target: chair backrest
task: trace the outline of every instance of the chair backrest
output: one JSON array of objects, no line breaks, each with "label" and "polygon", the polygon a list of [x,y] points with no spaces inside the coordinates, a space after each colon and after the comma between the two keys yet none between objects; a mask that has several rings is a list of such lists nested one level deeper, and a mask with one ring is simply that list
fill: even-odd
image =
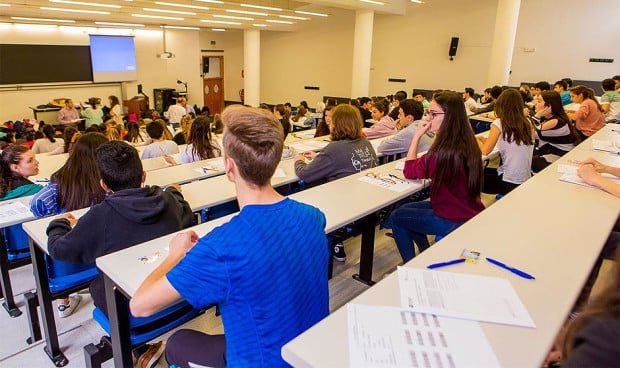
[{"label": "chair backrest", "polygon": [[94,264],[71,264],[55,260],[47,255],[45,257],[46,267],[48,275],[50,291],[56,293],[73,288],[79,285],[87,284],[97,277],[98,271]]},{"label": "chair backrest", "polygon": [[21,226],[22,225],[14,225],[2,229],[2,239],[7,250],[7,258],[9,262],[11,262],[26,259],[30,257],[28,237]]}]

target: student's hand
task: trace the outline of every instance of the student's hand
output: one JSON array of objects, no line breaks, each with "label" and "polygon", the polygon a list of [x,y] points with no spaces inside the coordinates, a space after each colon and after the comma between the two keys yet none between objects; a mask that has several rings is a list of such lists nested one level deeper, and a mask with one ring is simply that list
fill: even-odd
[{"label": "student's hand", "polygon": [[469,110],[473,112],[476,107],[477,106],[473,105],[469,107]]},{"label": "student's hand", "polygon": [[305,159],[303,153],[299,153],[294,156],[294,161],[300,161],[298,160],[304,161]]},{"label": "student's hand", "polygon": [[530,109],[526,107],[524,107],[523,110],[524,115],[527,117],[531,116],[530,115]]},{"label": "student's hand", "polygon": [[606,168],[606,166],[595,159],[591,157],[589,157],[581,162],[581,165],[589,165],[593,167],[595,171],[601,173],[605,172]]},{"label": "student's hand", "polygon": [[595,183],[594,183],[596,179],[599,175],[596,171],[593,165],[589,164],[584,164],[579,167],[579,168],[577,172],[579,177],[586,183],[591,185],[595,185]]},{"label": "student's hand", "polygon": [[78,132],[73,135],[71,139],[71,143],[75,143],[81,136],[81,133]]},{"label": "student's hand", "polygon": [[415,135],[415,137],[419,138],[423,135],[430,129],[431,125],[432,125],[430,121],[426,120],[421,120],[423,121],[420,121],[416,128]]},{"label": "student's hand", "polygon": [[487,138],[485,137],[480,136],[476,136],[476,139],[480,145],[482,145],[486,142]]},{"label": "student's hand", "polygon": [[74,227],[77,222],[77,219],[70,213],[64,213],[54,218],[57,219],[65,219],[69,221],[71,227]]},{"label": "student's hand", "polygon": [[166,189],[167,188],[171,187],[176,189],[178,192],[182,192],[182,189],[178,183],[172,183],[168,185],[167,185]]},{"label": "student's hand", "polygon": [[175,159],[171,156],[167,154],[163,156],[165,161],[171,165],[177,165],[177,163]]},{"label": "student's hand", "polygon": [[538,118],[544,117],[549,115],[551,112],[552,111],[550,106],[547,106],[541,110],[536,112],[535,116]]},{"label": "student's hand", "polygon": [[303,157],[310,160],[314,159],[316,157],[317,153],[313,151],[307,151],[303,153]]},{"label": "student's hand", "polygon": [[171,240],[169,248],[169,255],[176,258],[180,258],[184,257],[187,252],[198,242],[199,238],[198,233],[192,231],[185,232],[179,233]]}]

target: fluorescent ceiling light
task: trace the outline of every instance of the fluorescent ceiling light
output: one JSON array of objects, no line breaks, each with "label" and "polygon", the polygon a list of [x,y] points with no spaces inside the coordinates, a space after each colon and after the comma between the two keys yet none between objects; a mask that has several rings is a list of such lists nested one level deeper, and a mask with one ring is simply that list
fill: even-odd
[{"label": "fluorescent ceiling light", "polygon": [[263,16],[267,16],[270,14],[259,12],[250,11],[240,10],[227,9],[224,11],[231,13],[243,14],[252,15]]},{"label": "fluorescent ceiling light", "polygon": [[174,3],[164,2],[156,1],[155,4],[160,5],[166,6],[170,6],[195,9],[201,10],[205,10],[205,11],[210,9],[209,7],[193,5],[180,4]]},{"label": "fluorescent ceiling light", "polygon": [[299,14],[310,15],[324,17],[328,17],[328,15],[327,14],[312,12],[302,11],[296,10],[295,13]]},{"label": "fluorescent ceiling light", "polygon": [[253,26],[258,27],[267,27],[267,25],[263,24],[253,24]]},{"label": "fluorescent ceiling light", "polygon": [[212,28],[211,30],[215,32],[225,32],[226,30],[222,28]]},{"label": "fluorescent ceiling light", "polygon": [[43,22],[50,22],[69,23],[75,23],[75,20],[66,20],[58,19],[40,18],[20,17],[11,17],[11,19],[18,20],[32,21]]},{"label": "fluorescent ceiling light", "polygon": [[210,23],[222,24],[235,25],[241,25],[241,23],[239,22],[222,21],[214,20],[200,20],[201,22]]},{"label": "fluorescent ceiling light", "polygon": [[282,11],[282,8],[270,7],[257,5],[247,4],[242,3],[240,6],[243,7],[259,9],[275,11]]},{"label": "fluorescent ceiling light", "polygon": [[54,25],[40,24],[22,24],[18,23],[14,25],[16,28],[26,30],[32,30],[55,29],[59,26]]},{"label": "fluorescent ceiling light", "polygon": [[162,13],[166,13],[184,15],[197,15],[195,14],[197,13],[193,12],[180,11],[163,9],[147,8],[143,8],[144,11],[155,12]]},{"label": "fluorescent ceiling light", "polygon": [[270,23],[287,24],[293,24],[293,22],[289,21],[273,20],[267,20],[265,21]]},{"label": "fluorescent ceiling light", "polygon": [[94,14],[109,15],[110,13],[111,12],[104,11],[86,10],[74,9],[62,8],[44,7],[40,7],[41,10],[54,11],[63,12],[84,13],[90,14]]},{"label": "fluorescent ceiling light", "polygon": [[93,22],[98,25],[111,26],[117,26],[136,27],[142,27],[146,26],[144,24],[124,23],[109,22],[105,22],[95,21],[97,22]]},{"label": "fluorescent ceiling light", "polygon": [[121,8],[121,6],[119,5],[103,4],[99,3],[85,2],[78,1],[62,0],[49,0],[50,2],[55,3],[69,4],[73,5],[90,6],[109,8]]},{"label": "fluorescent ceiling light", "polygon": [[211,15],[216,18],[221,18],[238,20],[242,20],[253,21],[254,19],[255,18],[247,17],[232,16],[224,15],[220,15],[214,14],[216,15]]},{"label": "fluorescent ceiling light", "polygon": [[185,19],[181,17],[177,17],[159,16],[142,14],[131,14],[132,17],[145,18],[160,19],[173,20],[177,20],[182,21]]},{"label": "fluorescent ceiling light", "polygon": [[369,0],[359,0],[359,1],[372,4],[379,5],[385,5],[385,3],[379,1]]},{"label": "fluorescent ceiling light", "polygon": [[419,4],[423,4],[424,2],[420,0],[411,0],[411,2]]},{"label": "fluorescent ceiling light", "polygon": [[210,3],[217,4],[221,4],[225,3],[223,1],[215,0],[196,0],[196,1]]},{"label": "fluorescent ceiling light", "polygon": [[163,28],[167,29],[171,29],[188,30],[200,30],[200,28],[198,27],[179,26],[178,26],[163,26]]},{"label": "fluorescent ceiling light", "polygon": [[8,4],[0,3],[0,6],[5,7],[9,7],[12,5]]},{"label": "fluorescent ceiling light", "polygon": [[300,20],[308,20],[308,18],[294,16],[280,15],[278,16],[281,18],[289,19]]}]

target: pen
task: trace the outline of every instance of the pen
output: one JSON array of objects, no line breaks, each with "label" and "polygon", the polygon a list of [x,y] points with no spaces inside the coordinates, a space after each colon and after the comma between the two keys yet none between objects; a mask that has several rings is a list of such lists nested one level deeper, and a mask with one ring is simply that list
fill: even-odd
[{"label": "pen", "polygon": [[45,183],[49,182],[49,179],[47,178],[43,178],[45,179],[38,179],[34,181],[36,182]]},{"label": "pen", "polygon": [[457,259],[445,262],[430,264],[432,265],[427,266],[428,269],[433,269],[437,268],[451,265],[456,264],[462,263],[466,261],[467,260],[463,258],[461,259]]},{"label": "pen", "polygon": [[408,183],[408,182],[402,179],[397,176],[392,174],[388,174],[388,176],[397,180],[401,182],[402,183]]},{"label": "pen", "polygon": [[511,267],[501,262],[491,258],[487,257],[486,256],[486,260],[491,263],[497,266],[505,269],[517,275],[526,279],[536,280],[535,279],[535,277],[514,267]]}]

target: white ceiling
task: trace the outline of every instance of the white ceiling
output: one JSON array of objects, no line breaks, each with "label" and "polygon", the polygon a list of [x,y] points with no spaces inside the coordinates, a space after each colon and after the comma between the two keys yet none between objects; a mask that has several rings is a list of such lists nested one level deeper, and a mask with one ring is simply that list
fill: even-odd
[{"label": "white ceiling", "polygon": [[[263,30],[292,31],[301,25],[310,22],[324,22],[326,18],[317,16],[299,14],[294,11],[308,11],[328,14],[343,9],[351,10],[370,9],[382,14],[404,14],[408,0],[379,0],[386,4],[382,6],[363,2],[359,0],[326,0],[304,1],[282,0],[224,0],[222,5],[192,0],[73,0],[78,2],[103,4],[119,6],[121,8],[114,8],[55,2],[57,0],[0,0],[0,4],[10,4],[9,8],[0,5],[0,22],[17,23],[36,23],[75,26],[101,27],[101,25],[95,25],[93,21],[142,24],[147,28],[154,28],[162,25],[199,27],[208,29],[213,28],[239,29],[254,28]],[[10,17],[23,17],[72,20],[76,23],[47,22],[16,20]],[[45,7],[75,10],[105,11],[111,14],[94,14],[44,10],[40,7]],[[283,11],[274,11],[240,7],[241,3],[281,8]],[[210,10],[176,7],[168,5],[156,4],[156,1],[186,5],[206,7]],[[169,16],[183,18],[178,20],[135,17],[131,14],[144,14],[158,16]],[[241,10],[267,13],[268,16],[242,14],[227,12],[225,10]],[[201,22],[201,20],[209,20],[239,22],[240,25]],[[240,20],[217,17],[218,15],[255,18],[252,20]],[[306,20],[301,20],[282,18],[281,15],[309,18]],[[267,19],[279,21],[290,21],[294,24],[268,23]],[[144,8],[166,9],[166,13],[143,10]],[[173,14],[173,10],[197,13],[195,14]],[[252,24],[263,24],[268,26],[258,28]]]}]

